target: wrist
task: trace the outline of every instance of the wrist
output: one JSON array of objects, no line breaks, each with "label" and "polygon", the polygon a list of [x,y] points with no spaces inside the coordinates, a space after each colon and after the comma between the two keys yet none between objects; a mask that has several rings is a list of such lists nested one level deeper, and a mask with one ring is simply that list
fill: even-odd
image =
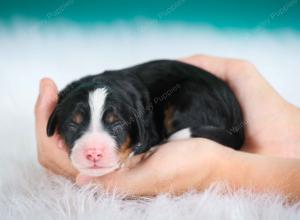
[{"label": "wrist", "polygon": [[230,153],[228,150],[228,153],[224,159],[220,161],[220,168],[219,177],[218,181],[224,182],[229,186],[231,190],[235,190],[242,187],[242,188],[249,189],[256,191],[260,191],[264,188],[266,183],[270,182],[270,176],[268,176],[271,172],[268,165],[271,157],[254,154],[241,151],[232,150]]}]

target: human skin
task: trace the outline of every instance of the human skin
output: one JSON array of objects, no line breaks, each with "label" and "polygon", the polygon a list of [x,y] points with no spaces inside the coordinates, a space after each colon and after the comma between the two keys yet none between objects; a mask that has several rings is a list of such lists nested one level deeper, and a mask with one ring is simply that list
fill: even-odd
[{"label": "human skin", "polygon": [[149,156],[139,155],[132,158],[125,167],[104,176],[93,178],[80,175],[70,162],[66,148],[58,146],[61,139],[56,133],[54,137],[46,137],[46,127],[48,119],[57,102],[57,89],[53,81],[49,79],[43,79],[40,84],[40,94],[35,107],[36,123],[36,132],[39,162],[46,168],[54,173],[68,177],[76,181],[80,186],[91,182],[100,185],[108,190],[113,190],[135,196],[155,195],[159,193],[170,192],[174,194],[180,194],[193,188],[200,191],[206,188],[214,182],[225,181],[234,189],[239,188],[250,188],[255,191],[276,191],[288,196],[292,199],[298,199],[300,195],[299,185],[300,177],[300,109],[284,100],[264,79],[257,71],[253,65],[245,61],[200,55],[195,55],[181,60],[207,70],[226,81],[235,93],[241,105],[245,121],[244,127],[246,136],[245,144],[241,151],[235,151],[209,140],[200,138],[171,142],[160,146],[156,152]]},{"label": "human skin", "polygon": [[253,64],[246,61],[235,59],[227,59],[209,56],[198,55],[182,59],[181,60],[204,69],[212,73],[227,82],[237,97],[243,111],[244,121],[244,126],[246,134],[246,141],[243,147],[244,151],[274,156],[279,156],[296,158],[300,158],[300,109],[284,100],[258,72]]}]

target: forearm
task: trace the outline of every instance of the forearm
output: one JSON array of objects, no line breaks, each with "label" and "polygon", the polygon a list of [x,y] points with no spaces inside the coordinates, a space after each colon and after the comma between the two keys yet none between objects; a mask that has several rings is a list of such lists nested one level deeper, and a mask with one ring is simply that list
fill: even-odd
[{"label": "forearm", "polygon": [[281,193],[286,196],[291,201],[300,199],[300,160],[296,159],[291,159],[272,157],[265,156],[236,151],[232,151],[228,161],[222,161],[220,171],[216,179],[218,180],[227,182],[233,189],[242,188],[252,189],[257,192],[272,192]]}]

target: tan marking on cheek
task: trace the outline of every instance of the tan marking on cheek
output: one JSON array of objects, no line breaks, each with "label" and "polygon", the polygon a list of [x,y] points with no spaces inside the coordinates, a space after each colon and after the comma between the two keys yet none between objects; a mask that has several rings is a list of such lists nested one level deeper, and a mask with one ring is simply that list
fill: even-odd
[{"label": "tan marking on cheek", "polygon": [[125,162],[128,157],[132,151],[132,148],[130,146],[131,140],[129,136],[127,135],[125,142],[122,144],[118,152],[118,156],[120,163],[121,163]]},{"label": "tan marking on cheek", "polygon": [[75,114],[75,116],[71,119],[77,124],[81,124],[83,120],[83,116],[79,113]]},{"label": "tan marking on cheek", "polygon": [[174,108],[170,105],[168,106],[167,106],[164,112],[164,125],[166,129],[167,133],[168,134],[169,134],[173,133],[175,129],[174,130],[173,122]]}]

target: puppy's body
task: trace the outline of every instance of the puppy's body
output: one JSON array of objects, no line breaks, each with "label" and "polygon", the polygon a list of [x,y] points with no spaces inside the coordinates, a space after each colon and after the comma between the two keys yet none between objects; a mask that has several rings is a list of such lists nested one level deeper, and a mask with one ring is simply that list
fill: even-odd
[{"label": "puppy's body", "polygon": [[[176,61],[160,60],[137,65],[133,67],[115,71],[107,71],[101,74],[83,78],[69,85],[60,93],[58,106],[49,120],[47,132],[49,136],[53,134],[56,127],[70,149],[71,158],[76,167],[91,175],[102,175],[110,171],[132,152],[138,154],[146,151],[153,146],[163,142],[194,137],[202,137],[207,138],[238,150],[244,142],[244,133],[241,125],[243,121],[240,107],[233,93],[224,82],[207,72],[193,66]],[[86,152],[92,148],[92,155]],[[81,158],[78,154],[86,155]]]}]

